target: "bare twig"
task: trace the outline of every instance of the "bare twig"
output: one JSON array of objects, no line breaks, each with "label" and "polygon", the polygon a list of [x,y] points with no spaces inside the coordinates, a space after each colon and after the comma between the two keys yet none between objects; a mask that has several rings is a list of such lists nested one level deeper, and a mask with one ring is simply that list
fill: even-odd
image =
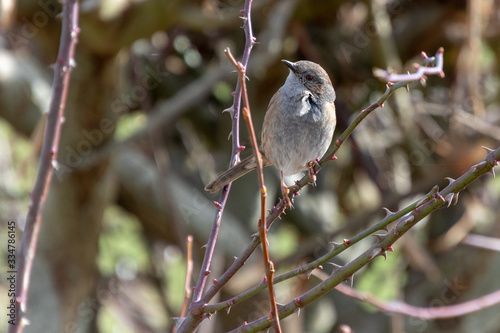
[{"label": "bare twig", "polygon": [[435,307],[419,307],[411,305],[401,301],[390,301],[388,302],[380,300],[368,293],[360,292],[343,284],[339,284],[334,288],[343,294],[361,301],[366,302],[374,306],[381,311],[404,315],[425,320],[441,319],[457,317],[476,312],[500,303],[500,289],[489,294],[464,302],[457,304]]},{"label": "bare twig", "polygon": [[475,234],[468,234],[460,243],[479,248],[484,249],[500,252],[500,239],[498,238]]},{"label": "bare twig", "polygon": [[[185,295],[182,307],[180,314],[180,319],[186,315],[186,311],[191,297],[191,280],[193,268],[192,251],[193,236],[188,235],[186,241],[187,250],[186,257],[186,261],[187,265],[186,270],[186,276],[184,290],[185,288]],[[174,325],[173,332],[175,333],[177,330]]]},{"label": "bare twig", "polygon": [[8,333],[21,333],[29,321],[25,316],[31,270],[36,252],[38,237],[42,221],[42,213],[54,170],[58,168],[57,158],[62,124],[64,120],[64,112],[69,86],[71,70],[75,67],[74,52],[79,32],[78,22],[79,8],[77,0],[67,0],[63,8],[63,16],[61,37],[57,60],[55,64],[52,94],[49,108],[37,175],[30,202],[25,225],[17,268],[18,276],[16,283],[17,296],[16,303],[16,325],[10,325]]},{"label": "bare twig", "polygon": [[[441,47],[437,52],[436,57],[428,57],[425,52],[421,53],[424,62],[424,66],[418,64],[414,65],[417,70],[414,74],[395,74],[385,70],[377,69],[373,71],[374,76],[387,82],[417,81],[425,80],[425,75],[439,75],[440,77],[444,77],[443,66],[443,59],[442,55],[445,50]],[[427,67],[426,65],[433,63],[436,65]]]}]

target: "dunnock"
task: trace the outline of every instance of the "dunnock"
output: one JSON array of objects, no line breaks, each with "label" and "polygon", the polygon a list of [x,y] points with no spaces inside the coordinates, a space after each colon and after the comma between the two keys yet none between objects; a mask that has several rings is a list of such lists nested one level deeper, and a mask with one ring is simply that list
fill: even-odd
[{"label": "dunnock", "polygon": [[[275,93],[270,102],[263,123],[260,149],[264,166],[273,165],[280,171],[282,193],[287,204],[290,208],[291,204],[288,194],[289,187],[284,184],[283,175],[292,175],[308,168],[312,179],[314,179],[312,171],[317,158],[321,158],[327,150],[331,142],[336,123],[335,107],[334,103],[336,96],[330,80],[325,70],[316,63],[308,61],[299,61],[294,63],[286,60],[281,60],[291,69],[283,86]],[[253,154],[223,173],[216,179],[204,188],[214,194],[224,186],[256,168],[256,162]]]}]

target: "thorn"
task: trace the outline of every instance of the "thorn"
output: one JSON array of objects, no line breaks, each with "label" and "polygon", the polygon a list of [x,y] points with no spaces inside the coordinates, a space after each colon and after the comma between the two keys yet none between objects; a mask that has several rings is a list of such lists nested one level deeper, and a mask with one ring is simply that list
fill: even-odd
[{"label": "thorn", "polygon": [[418,70],[419,69],[421,65],[417,63],[415,63],[414,62],[413,67]]},{"label": "thorn", "polygon": [[207,276],[212,272],[209,270],[207,270],[204,272],[205,276]]},{"label": "thorn", "polygon": [[381,242],[386,236],[385,234],[372,234],[371,236],[375,237],[376,239],[377,237],[377,242]]},{"label": "thorn", "polygon": [[180,327],[185,319],[187,318],[185,317],[172,317],[172,321],[173,320],[176,327]]},{"label": "thorn", "polygon": [[426,87],[426,78],[427,77],[423,76],[422,77],[420,80],[421,85],[424,87]]},{"label": "thorn", "polygon": [[51,162],[53,168],[57,171],[59,171],[60,167],[60,165],[57,160],[53,159]]},{"label": "thorn", "polygon": [[310,279],[311,276],[314,268],[309,270],[306,272],[306,275],[307,279]]},{"label": "thorn", "polygon": [[215,201],[213,202],[217,210],[221,210],[222,208],[222,206],[219,202]]},{"label": "thorn", "polygon": [[408,215],[408,217],[404,220],[403,221],[404,224],[410,223],[414,221],[415,218],[414,215]]},{"label": "thorn", "polygon": [[344,239],[343,242],[347,247],[350,246],[350,241],[348,239]]},{"label": "thorn", "polygon": [[201,246],[201,249],[205,248],[206,249],[207,248],[207,244],[205,244]]},{"label": "thorn", "polygon": [[231,309],[231,306],[228,306],[226,309],[226,313],[229,314]]},{"label": "thorn", "polygon": [[434,197],[438,199],[443,202],[447,202],[446,201],[442,195],[440,194],[442,193],[437,192]]},{"label": "thorn", "polygon": [[234,260],[238,260],[238,257],[237,256],[233,256]]},{"label": "thorn", "polygon": [[448,202],[447,208],[449,208],[451,205],[454,199],[455,193],[449,193],[445,198],[446,202]]},{"label": "thorn", "polygon": [[341,245],[342,244],[338,243],[332,241],[328,243],[331,244],[332,244],[334,250],[340,247]]},{"label": "thorn", "polygon": [[335,155],[330,159],[333,160],[337,160],[337,156]]},{"label": "thorn", "polygon": [[[408,83],[405,87],[406,90],[409,94],[409,85]],[[409,71],[408,74],[410,74]]]},{"label": "thorn", "polygon": [[440,78],[444,78],[445,76],[445,74],[442,70],[441,73],[440,71],[438,75],[440,76]]},{"label": "thorn", "polygon": [[445,179],[449,181],[449,185],[455,181],[456,180],[450,177],[445,177]]},{"label": "thorn", "polygon": [[[490,172],[495,179],[495,172],[493,168],[492,168],[488,171],[489,174]],[[496,162],[495,160],[496,164],[497,166],[498,164],[497,160]]]},{"label": "thorn", "polygon": [[231,130],[228,136],[227,140],[231,140],[230,139],[232,135],[232,130]]},{"label": "thorn", "polygon": [[301,308],[299,307],[295,308],[297,309],[296,312],[297,312],[297,316],[300,316]]},{"label": "thorn", "polygon": [[318,268],[317,269],[321,270],[324,268],[322,267],[324,266],[320,265],[316,267]]},{"label": "thorn", "polygon": [[487,154],[493,153],[495,150],[493,149],[491,149],[485,146],[481,146],[482,148],[486,150]]},{"label": "thorn", "polygon": [[394,83],[392,82],[387,82],[387,85],[390,89],[390,87],[394,86]]},{"label": "thorn", "polygon": [[214,278],[212,282],[214,286],[215,285],[217,284],[217,279]]},{"label": "thorn", "polygon": [[285,307],[285,305],[280,303],[276,302],[276,305],[278,309],[278,313],[281,309],[282,311]]},{"label": "thorn", "polygon": [[332,262],[327,262],[327,264],[331,265],[333,267],[332,274],[333,274],[339,270],[342,266],[336,264]]},{"label": "thorn", "polygon": [[384,207],[383,208],[386,213],[386,217],[390,216],[394,214],[394,212],[390,211],[388,208]]},{"label": "thorn", "polygon": [[353,285],[353,275],[350,275],[349,277],[344,280],[344,281],[349,282],[350,282],[350,286],[352,289]]},{"label": "thorn", "polygon": [[427,59],[428,57],[425,52],[423,52],[422,50],[421,55],[423,59]]},{"label": "thorn", "polygon": [[75,60],[76,59],[72,58],[69,60],[69,64],[68,64],[70,68],[76,68],[77,65]]},{"label": "thorn", "polygon": [[437,52],[437,54],[443,54],[444,52],[444,48],[442,47],[440,47]]},{"label": "thorn", "polygon": [[430,199],[434,197],[435,197],[435,195],[439,193],[439,186],[435,185],[428,194],[427,197]]},{"label": "thorn", "polygon": [[237,152],[241,152],[247,147],[243,146],[239,146],[237,150],[239,151]]},{"label": "thorn", "polygon": [[392,246],[389,246],[387,249],[387,251],[394,252],[394,250]]},{"label": "thorn", "polygon": [[478,171],[484,167],[487,163],[487,162],[483,160],[482,162],[481,160],[481,162],[477,164],[472,167],[475,170],[473,171]]},{"label": "thorn", "polygon": [[387,254],[385,250],[383,250],[376,256],[383,256],[386,261],[387,259]]},{"label": "thorn", "polygon": [[380,106],[382,108],[384,108],[384,103],[381,103]]},{"label": "thorn", "polygon": [[341,141],[337,139],[336,141],[336,145],[339,146],[341,145]]}]

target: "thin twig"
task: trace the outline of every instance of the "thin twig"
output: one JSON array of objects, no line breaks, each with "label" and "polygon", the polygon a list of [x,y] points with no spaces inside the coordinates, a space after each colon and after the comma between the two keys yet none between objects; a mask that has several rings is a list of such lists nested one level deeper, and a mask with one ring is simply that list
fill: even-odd
[{"label": "thin twig", "polygon": [[23,234],[17,267],[18,277],[16,284],[17,297],[16,302],[16,325],[10,325],[8,333],[21,333],[29,321],[25,316],[27,304],[31,271],[36,251],[39,233],[42,221],[42,213],[53,174],[53,170],[58,168],[57,158],[61,131],[64,117],[64,112],[69,86],[71,70],[75,67],[74,52],[79,32],[78,22],[79,8],[77,0],[67,0],[63,8],[62,29],[58,54],[55,65],[51,99],[49,108],[37,175],[32,193]]},{"label": "thin twig", "polygon": [[[185,288],[185,294],[183,303],[182,308],[180,314],[180,319],[186,315],[186,311],[188,307],[189,301],[191,297],[191,280],[193,268],[192,251],[193,236],[188,235],[186,239],[186,245],[187,249],[186,254],[186,265],[187,263],[186,272],[186,276],[184,290]],[[174,325],[173,333],[177,330]]]}]

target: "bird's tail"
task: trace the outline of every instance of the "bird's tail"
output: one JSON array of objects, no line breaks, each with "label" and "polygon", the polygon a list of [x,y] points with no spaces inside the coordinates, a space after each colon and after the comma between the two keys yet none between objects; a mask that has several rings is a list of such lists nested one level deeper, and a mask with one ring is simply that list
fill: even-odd
[{"label": "bird's tail", "polygon": [[[205,187],[205,190],[214,193],[222,189],[222,187],[246,174],[256,168],[257,164],[254,156],[252,155],[243,160],[239,163],[224,172],[220,175],[213,181]],[[271,164],[264,159],[264,167]]]}]

